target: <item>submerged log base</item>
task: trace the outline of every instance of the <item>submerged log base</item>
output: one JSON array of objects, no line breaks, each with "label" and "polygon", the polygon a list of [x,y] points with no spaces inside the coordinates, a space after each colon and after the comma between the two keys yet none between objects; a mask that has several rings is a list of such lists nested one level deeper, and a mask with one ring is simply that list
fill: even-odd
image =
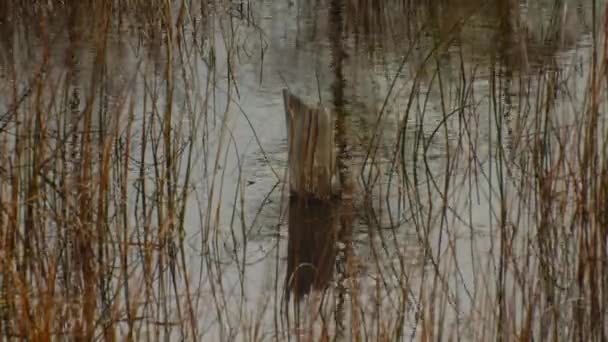
[{"label": "submerged log base", "polygon": [[336,166],[336,160],[334,122],[331,112],[324,108],[312,108],[306,105],[298,98],[285,89],[283,93],[287,128],[288,144],[289,148],[288,154],[289,178],[291,194],[303,198],[314,198],[322,200],[328,200],[332,198],[340,197],[340,181]]},{"label": "submerged log base", "polygon": [[288,252],[286,277],[285,281],[288,301],[292,293],[294,299],[298,302],[313,290],[321,291],[327,288],[333,278],[334,265],[337,252],[336,241],[338,231],[339,217],[338,211],[335,203],[313,199],[307,200],[305,204],[295,196],[290,198],[289,211]]}]

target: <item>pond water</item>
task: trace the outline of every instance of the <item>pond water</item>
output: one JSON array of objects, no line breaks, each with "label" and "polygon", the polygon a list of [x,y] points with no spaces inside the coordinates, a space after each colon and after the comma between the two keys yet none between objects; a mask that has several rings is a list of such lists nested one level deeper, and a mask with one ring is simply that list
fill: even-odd
[{"label": "pond water", "polygon": [[[49,177],[21,175],[22,183],[40,177],[45,198],[36,210],[79,216],[83,205],[92,207],[91,222],[105,222],[84,239],[91,249],[96,285],[88,293],[85,267],[78,271],[80,253],[65,246],[78,245],[77,224],[49,215],[39,233],[47,247],[18,247],[19,253],[41,248],[43,269],[58,259],[58,276],[56,300],[63,322],[53,322],[53,332],[72,331],[87,314],[69,313],[67,296],[95,294],[96,336],[107,338],[110,325],[118,336],[142,339],[231,340],[504,340],[608,336],[607,318],[594,325],[591,316],[605,317],[605,306],[588,304],[606,298],[607,291],[587,292],[595,284],[606,291],[608,279],[586,269],[587,250],[597,250],[599,260],[608,252],[605,231],[583,248],[584,232],[596,232],[602,225],[601,214],[581,224],[578,208],[589,195],[590,212],[602,213],[605,118],[605,83],[599,81],[604,59],[594,65],[593,55],[603,56],[603,2],[553,1],[443,1],[432,4],[330,0],[199,4],[179,2],[162,10],[90,19],[87,5],[63,16],[57,8],[45,14],[7,6],[1,26],[3,51],[0,55],[0,135],[6,147],[0,150],[3,204],[15,188],[22,204],[28,209],[30,186],[15,184],[12,170],[18,165],[42,170]],[[287,176],[287,133],[282,91],[286,88],[311,106],[320,104],[335,113],[339,156],[356,183],[351,206],[315,202],[303,207],[289,198]],[[38,268],[31,265],[32,292],[40,291],[43,281],[35,280]],[[12,331],[14,323],[6,320],[2,332]],[[27,232],[27,212],[18,231]],[[39,152],[48,159],[40,165],[35,161]],[[83,181],[86,168],[91,167],[89,184]],[[83,204],[80,194],[80,190],[92,196]],[[597,157],[584,158],[592,145]],[[40,15],[42,24],[29,23]]]}]

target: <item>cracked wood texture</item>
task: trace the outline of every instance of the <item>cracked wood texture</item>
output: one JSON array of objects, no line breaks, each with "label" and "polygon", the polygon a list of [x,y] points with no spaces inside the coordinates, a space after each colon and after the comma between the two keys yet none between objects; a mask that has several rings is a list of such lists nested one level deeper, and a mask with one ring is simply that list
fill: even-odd
[{"label": "cracked wood texture", "polygon": [[316,108],[310,107],[297,97],[284,88],[283,93],[285,110],[289,151],[288,156],[289,178],[291,194],[296,195],[304,199],[309,198],[314,198],[322,200],[328,200],[339,194],[339,182],[336,167],[335,137],[333,116],[330,111],[322,107]]}]

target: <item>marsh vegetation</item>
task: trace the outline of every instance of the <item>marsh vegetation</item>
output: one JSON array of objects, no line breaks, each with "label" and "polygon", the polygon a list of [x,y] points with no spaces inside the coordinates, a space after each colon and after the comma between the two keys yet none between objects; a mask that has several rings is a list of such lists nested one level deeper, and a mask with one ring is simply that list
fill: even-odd
[{"label": "marsh vegetation", "polygon": [[[608,18],[604,1],[553,0],[379,1],[357,0],[277,1],[110,0],[48,1],[0,1],[0,335],[5,339],[51,340],[368,341],[434,340],[509,341],[605,341],[608,337],[608,150],[606,118]],[[295,202],[289,195],[287,133],[282,91],[286,88],[309,103],[322,103],[335,114],[336,169],[352,196],[331,205]]]}]

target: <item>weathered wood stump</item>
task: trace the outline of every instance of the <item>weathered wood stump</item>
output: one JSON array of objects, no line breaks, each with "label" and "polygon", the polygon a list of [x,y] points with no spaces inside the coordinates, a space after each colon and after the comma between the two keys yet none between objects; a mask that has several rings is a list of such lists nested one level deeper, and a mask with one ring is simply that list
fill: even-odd
[{"label": "weathered wood stump", "polygon": [[335,242],[339,219],[338,211],[340,191],[339,178],[337,170],[334,119],[331,112],[320,106],[316,108],[310,107],[297,97],[283,89],[288,141],[288,160],[290,192],[289,211],[288,264],[286,278],[287,291],[295,294],[296,303],[313,289],[319,290],[327,287],[332,277],[336,251]]},{"label": "weathered wood stump", "polygon": [[304,199],[313,198],[321,200],[327,200],[340,195],[340,182],[336,166],[334,119],[332,113],[325,108],[311,108],[284,88],[283,92],[287,129],[288,144],[289,148],[288,154],[289,178],[291,194]]}]

